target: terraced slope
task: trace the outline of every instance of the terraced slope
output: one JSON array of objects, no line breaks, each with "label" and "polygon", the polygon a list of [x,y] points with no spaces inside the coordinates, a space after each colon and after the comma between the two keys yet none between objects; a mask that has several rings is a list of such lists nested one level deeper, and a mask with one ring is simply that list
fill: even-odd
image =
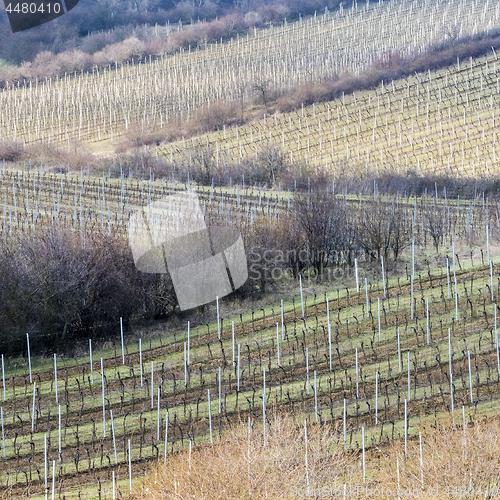
[{"label": "terraced slope", "polygon": [[499,4],[488,0],[418,1],[400,0],[395,2],[356,4],[351,8],[268,29],[228,43],[196,48],[152,62],[143,61],[117,70],[70,76],[19,90],[12,89],[0,91],[0,139],[10,138],[25,142],[64,142],[75,139],[90,142],[114,139],[125,132],[131,124],[138,124],[143,129],[156,130],[175,120],[188,118],[196,109],[207,106],[215,100],[240,102],[254,95],[256,87],[286,89],[304,82],[313,82],[345,72],[358,73],[375,60],[391,51],[398,51],[405,55],[423,50],[431,43],[453,34],[462,35],[491,29],[500,16]]},{"label": "terraced slope", "polygon": [[236,162],[254,157],[261,150],[270,146],[278,147],[291,163],[304,164],[317,171],[326,170],[338,174],[344,171],[361,174],[388,171],[424,173],[429,172],[452,175],[479,176],[497,172],[498,147],[497,140],[500,109],[500,65],[495,52],[489,56],[467,61],[458,61],[454,66],[438,71],[430,72],[394,82],[384,82],[374,91],[357,92],[325,104],[309,106],[288,114],[276,114],[250,124],[172,144],[163,148],[164,155],[172,159],[200,150],[213,157],[217,165],[226,162]]},{"label": "terraced slope", "polygon": [[[159,331],[143,342],[141,352],[136,343],[128,343],[122,358],[118,325],[116,347],[94,354],[92,367],[87,357],[57,360],[58,376],[54,376],[53,359],[35,367],[31,383],[27,366],[7,366],[6,387],[2,388],[5,446],[0,464],[3,487],[15,498],[28,492],[35,498],[43,498],[45,487],[45,438],[49,463],[56,462],[56,488],[69,499],[103,491],[110,498],[111,474],[114,470],[122,491],[128,492],[129,452],[133,477],[137,480],[150,463],[164,460],[166,436],[170,453],[192,442],[195,446],[214,439],[234,422],[248,419],[258,428],[263,420],[263,392],[265,379],[267,415],[283,410],[298,417],[335,424],[340,431],[339,445],[355,452],[361,445],[361,427],[365,428],[366,447],[404,436],[405,406],[408,410],[408,431],[411,436],[418,418],[444,412],[459,411],[464,406],[466,415],[498,412],[498,385],[500,366],[494,311],[498,297],[498,268],[480,267],[459,270],[458,262],[448,270],[434,268],[425,279],[418,274],[414,282],[401,276],[388,280],[385,297],[381,281],[371,283],[367,290],[312,295],[314,288],[305,290],[303,309],[300,297],[285,297],[282,316],[280,304],[237,317],[223,317],[219,335],[217,324],[191,326],[189,341],[186,331],[166,335]],[[493,302],[489,285],[494,279]],[[447,276],[452,275],[448,292]]]}]

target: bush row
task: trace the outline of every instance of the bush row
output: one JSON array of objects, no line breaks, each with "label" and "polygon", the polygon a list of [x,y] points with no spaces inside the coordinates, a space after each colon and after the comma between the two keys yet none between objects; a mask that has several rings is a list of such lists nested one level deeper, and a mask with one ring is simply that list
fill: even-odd
[{"label": "bush row", "polygon": [[72,343],[79,339],[116,335],[120,316],[126,325],[136,318],[156,317],[175,308],[172,284],[167,275],[142,274],[136,270],[126,241],[113,235],[94,233],[75,233],[60,227],[53,227],[43,232],[32,235],[23,235],[0,243],[0,351],[4,353],[18,352],[26,343],[26,332],[30,333],[31,344],[38,353],[50,350],[70,351]]},{"label": "bush row", "polygon": [[[95,9],[88,6],[87,13],[92,13],[101,20],[106,18],[121,26],[128,25],[106,33],[94,33],[84,38],[78,38],[79,25],[85,34],[92,29],[109,28],[117,24],[102,26],[94,20],[85,17],[78,7],[66,16],[41,27],[13,35],[8,27],[5,14],[0,13],[0,35],[2,42],[0,49],[0,58],[17,66],[0,67],[0,86],[5,86],[6,82],[23,84],[27,82],[70,73],[108,67],[147,57],[157,57],[163,54],[171,54],[183,48],[196,47],[205,43],[226,40],[238,34],[247,33],[255,27],[261,28],[270,22],[279,23],[285,19],[292,20],[301,15],[306,15],[329,8],[334,9],[339,5],[338,0],[277,0],[268,4],[253,2],[236,6],[233,2],[221,3],[204,2],[199,4],[180,2],[167,11],[157,2],[152,2],[156,8],[132,7],[127,3],[94,1]],[[175,23],[192,23],[177,31],[173,31],[166,39],[158,38],[152,39],[145,25],[164,25],[168,22]],[[147,0],[135,0],[134,5],[147,4]],[[193,23],[193,19],[209,19],[204,22]]]}]

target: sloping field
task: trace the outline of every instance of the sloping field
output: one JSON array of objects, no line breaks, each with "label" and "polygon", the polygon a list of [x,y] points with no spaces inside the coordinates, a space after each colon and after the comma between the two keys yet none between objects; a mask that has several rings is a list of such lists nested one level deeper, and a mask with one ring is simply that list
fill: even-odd
[{"label": "sloping field", "polygon": [[[130,475],[135,483],[151,464],[165,461],[165,448],[170,453],[218,439],[218,434],[247,419],[259,432],[263,421],[272,426],[274,412],[287,412],[297,418],[331,425],[340,452],[345,447],[355,461],[364,443],[368,450],[413,433],[420,418],[450,413],[467,419],[498,412],[500,368],[496,313],[499,294],[498,256],[490,266],[476,248],[470,253],[474,241],[485,241],[485,220],[496,227],[498,203],[482,204],[479,199],[461,203],[430,197],[415,201],[402,197],[394,202],[407,209],[408,232],[414,214],[414,235],[417,245],[414,277],[395,271],[381,281],[380,274],[359,268],[359,290],[352,270],[345,268],[347,288],[319,289],[316,282],[303,277],[304,290],[290,290],[269,304],[238,312],[227,312],[222,300],[220,321],[186,323],[180,331],[166,331],[161,327],[125,340],[123,352],[119,324],[109,326],[116,332],[115,340],[90,354],[90,345],[83,342],[75,359],[62,356],[23,358],[4,358],[0,392],[2,423],[0,474],[3,489],[11,497],[43,498],[54,476],[54,491],[67,498],[111,497],[113,471],[122,493],[128,493]],[[449,268],[444,254],[435,255],[422,218],[426,208],[443,216],[443,229],[448,244],[456,234],[455,247],[446,246]],[[268,207],[254,196],[255,216],[273,218]],[[385,202],[375,199],[360,202],[360,210],[372,213]],[[120,185],[105,187],[105,194],[118,206]],[[62,179],[61,195],[76,183],[78,189],[82,178]],[[222,210],[223,198],[209,191],[204,196]],[[134,187],[138,200],[153,187],[142,183]],[[230,203],[234,209],[247,200],[235,192]],[[106,222],[97,221],[96,229],[106,230]],[[376,470],[368,468],[368,477],[376,477]],[[56,178],[44,183],[55,188]]]},{"label": "sloping field", "polygon": [[[165,179],[148,181],[131,179],[124,170],[118,178],[107,177],[97,178],[83,171],[79,175],[51,174],[25,164],[23,169],[11,170],[0,163],[0,197],[3,201],[0,211],[0,237],[8,238],[22,232],[30,234],[55,226],[63,226],[78,232],[84,230],[111,232],[128,238],[128,222],[133,211],[179,191],[185,191],[187,184],[169,183]],[[276,193],[239,185],[228,188],[198,187],[197,191],[201,206],[206,213],[207,222],[214,218],[229,222],[253,223],[257,216],[265,215],[270,222],[289,208],[292,194],[288,192]]]},{"label": "sloping field", "polygon": [[141,62],[112,71],[70,76],[19,90],[3,90],[0,94],[0,139],[15,139],[26,142],[62,142],[74,139],[85,141],[112,140],[121,134],[133,123],[137,123],[145,130],[161,129],[169,122],[188,118],[196,109],[207,106],[215,100],[240,102],[254,95],[254,85],[285,90],[300,83],[313,82],[345,72],[358,73],[375,60],[391,51],[399,51],[404,55],[421,51],[431,43],[451,35],[470,34],[491,29],[500,16],[499,3],[488,0],[474,2],[456,1],[404,1],[365,4],[278,27],[274,27],[228,43],[200,47],[150,63]]},{"label": "sloping field", "polygon": [[236,162],[253,157],[264,147],[277,146],[289,161],[339,173],[343,171],[360,174],[388,171],[477,176],[497,172],[496,166],[499,152],[497,141],[500,106],[500,65],[495,52],[489,56],[467,61],[459,61],[452,67],[392,82],[383,82],[376,90],[354,93],[328,103],[306,107],[288,114],[276,114],[246,125],[172,144],[163,149],[165,155],[173,159],[199,149],[212,156],[217,164],[224,162]]},{"label": "sloping field", "polygon": [[[123,492],[128,492],[129,465],[135,482],[150,464],[165,461],[165,438],[169,452],[218,439],[218,434],[249,417],[258,429],[264,418],[263,397],[266,401],[267,425],[273,425],[272,413],[285,411],[300,419],[322,422],[338,429],[337,446],[359,454],[364,431],[366,449],[413,433],[420,418],[453,411],[460,420],[463,406],[466,418],[498,412],[498,388],[499,358],[494,318],[495,305],[487,288],[491,280],[489,268],[459,271],[457,263],[455,286],[451,264],[452,287],[447,295],[447,270],[439,269],[414,283],[415,303],[411,308],[411,281],[403,278],[386,283],[386,296],[381,281],[370,284],[371,291],[349,289],[349,295],[332,292],[314,298],[310,291],[304,292],[304,315],[299,297],[285,299],[282,322],[279,302],[270,308],[222,320],[219,340],[217,324],[192,326],[189,339],[186,331],[166,335],[160,331],[141,344],[128,343],[122,359],[118,324],[116,348],[94,354],[92,367],[87,356],[74,360],[57,358],[58,378],[54,376],[54,359],[35,365],[31,383],[27,366],[7,364],[6,385],[2,392],[3,431],[1,467],[2,486],[11,497],[44,497],[46,475],[50,491],[53,460],[55,464],[56,490],[70,499],[103,491],[110,499],[113,470]],[[494,266],[495,299],[498,267]],[[45,455],[50,466],[45,470]],[[231,322],[235,325],[233,341]]]}]

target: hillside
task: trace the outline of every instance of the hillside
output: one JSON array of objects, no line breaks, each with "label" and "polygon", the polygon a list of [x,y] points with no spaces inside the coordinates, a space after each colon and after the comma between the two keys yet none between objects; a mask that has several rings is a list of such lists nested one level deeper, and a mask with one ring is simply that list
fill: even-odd
[{"label": "hillside", "polygon": [[414,173],[418,175],[429,173],[453,176],[486,176],[496,171],[498,148],[496,143],[500,102],[499,79],[500,64],[495,51],[488,56],[469,61],[459,61],[451,67],[421,74],[401,80],[382,83],[376,90],[356,92],[330,102],[308,106],[291,113],[277,113],[246,125],[194,138],[189,141],[170,144],[161,150],[168,159],[195,157],[202,152],[213,159],[214,170],[224,163],[232,164],[257,156],[261,150],[275,146],[290,164],[302,165],[309,172],[327,172],[335,177],[349,171],[352,175],[380,175],[385,172]]},{"label": "hillside", "polygon": [[[339,202],[351,205],[366,228],[397,210],[406,234],[414,234],[415,260],[410,246],[399,267],[385,260],[385,275],[376,261],[339,266],[342,276],[323,283],[315,280],[312,270],[305,271],[299,288],[293,281],[285,282],[281,294],[239,305],[237,300],[222,300],[218,321],[214,305],[204,316],[193,315],[191,324],[183,321],[180,328],[159,323],[156,329],[137,330],[121,344],[119,322],[107,328],[114,335],[99,348],[85,340],[74,341],[75,357],[5,356],[3,387],[4,454],[1,464],[6,489],[13,498],[27,493],[41,499],[55,460],[56,489],[69,498],[100,493],[110,499],[113,473],[123,494],[128,493],[129,480],[137,484],[149,467],[164,459],[167,439],[169,456],[179,450],[217,440],[217,436],[250,417],[257,433],[265,417],[272,439],[274,413],[288,412],[298,421],[320,422],[337,429],[337,446],[359,455],[364,432],[367,453],[373,453],[388,441],[416,434],[421,419],[451,415],[471,421],[498,413],[497,390],[500,361],[496,326],[499,274],[497,249],[498,205],[479,196],[466,201],[429,194],[426,198],[384,197],[355,198],[339,196]],[[280,207],[271,205],[255,191],[250,209],[240,208],[241,192],[213,198],[210,190],[207,202],[224,215],[223,205],[246,214],[247,221],[274,226],[287,212],[286,194]],[[436,219],[444,232],[436,237],[442,253],[436,253],[431,230]],[[252,277],[261,269],[254,255],[249,262]],[[153,186],[142,182],[136,191],[148,193]],[[491,229],[486,247],[485,221]],[[376,481],[376,473],[368,471],[369,477]],[[71,221],[77,230],[78,218]]]},{"label": "hillside", "polygon": [[[424,2],[416,4],[405,0],[400,2],[391,2],[358,6],[269,29],[244,38],[233,39],[228,43],[207,45],[204,50],[187,50],[183,53],[153,61],[136,61],[131,65],[121,66],[118,71],[96,71],[91,74],[78,74],[17,90],[3,90],[0,94],[0,139],[12,139],[29,143],[69,143],[74,140],[88,142],[114,141],[133,125],[143,131],[156,132],[161,140],[163,127],[183,121],[217,101],[241,105],[259,96],[266,101],[266,95],[281,92],[306,82],[312,83],[347,72],[357,74],[388,53],[397,52],[405,55],[423,50],[431,44],[450,36],[461,36],[491,29],[499,14],[498,8],[490,2],[467,4],[460,2]],[[164,140],[170,132],[167,128],[163,134]],[[392,22],[396,16],[401,22]]]},{"label": "hillside", "polygon": [[58,54],[77,49],[91,55],[105,47],[123,40],[132,34],[141,33],[143,39],[147,39],[147,29],[165,26],[194,25],[203,22],[212,22],[229,15],[242,18],[250,11],[256,25],[285,17],[296,19],[301,15],[310,15],[325,8],[335,9],[338,5],[335,0],[306,0],[299,3],[280,1],[278,6],[273,1],[264,3],[252,1],[243,3],[230,1],[188,3],[169,0],[123,0],[119,1],[83,0],[72,11],[49,24],[13,34],[10,28],[4,4],[0,4],[0,33],[3,42],[0,48],[0,58],[19,66],[34,60],[38,54],[48,51]]},{"label": "hillside", "polygon": [[[500,182],[497,137],[500,108],[500,3],[487,0],[403,0],[355,3],[301,17],[321,0],[286,0],[282,3],[218,4],[139,0],[128,3],[111,36],[126,37],[129,16],[147,20],[167,7],[177,14],[212,10],[214,24],[201,22],[141,28],[141,34],[114,45],[99,45],[107,35],[87,37],[89,45],[96,44],[90,71],[61,72],[51,54],[40,55],[37,62],[58,77],[36,80],[35,64],[25,82],[0,89],[0,487],[4,497],[36,499],[157,499],[399,498],[498,498],[500,413]],[[206,297],[186,311],[181,294]],[[186,192],[196,195],[200,205],[183,204]],[[110,14],[119,3],[95,1]],[[209,291],[211,280],[231,283]],[[180,43],[165,50],[169,36]],[[231,14],[217,19],[218,9]]]}]

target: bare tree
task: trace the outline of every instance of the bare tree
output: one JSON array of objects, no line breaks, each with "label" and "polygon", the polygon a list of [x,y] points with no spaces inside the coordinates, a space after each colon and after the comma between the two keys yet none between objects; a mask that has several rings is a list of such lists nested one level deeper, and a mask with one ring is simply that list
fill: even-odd
[{"label": "bare tree", "polygon": [[365,201],[361,210],[358,214],[358,239],[361,246],[372,260],[380,260],[381,255],[387,256],[390,244],[389,234],[390,226],[387,215],[387,206],[383,203],[372,201]]},{"label": "bare tree", "polygon": [[266,179],[272,187],[276,181],[276,177],[280,177],[287,167],[286,163],[281,151],[277,146],[271,144],[261,148],[258,153],[256,159]]},{"label": "bare tree", "polygon": [[267,112],[268,102],[269,81],[261,80],[261,81],[254,83],[253,88],[256,93],[260,96]]},{"label": "bare tree", "polygon": [[424,209],[423,214],[423,218],[425,227],[425,231],[431,236],[436,253],[438,253],[439,249],[439,245],[443,238],[444,234],[444,206],[437,205],[434,198],[434,202],[432,206],[428,206]]},{"label": "bare tree", "polygon": [[358,220],[357,233],[359,244],[372,259],[379,261],[382,254],[387,261],[391,250],[394,256],[394,260],[397,261],[399,255],[410,243],[410,237],[404,223],[404,208],[398,206],[393,203],[382,202],[378,201],[368,201],[363,204],[362,210],[357,215]]},{"label": "bare tree", "polygon": [[190,171],[193,178],[198,183],[207,185],[211,183],[211,180],[214,176],[217,162],[216,157],[216,153],[211,145],[207,144],[208,145],[201,145],[193,146],[184,156],[183,160],[187,165],[188,172]]},{"label": "bare tree", "polygon": [[338,255],[345,247],[346,214],[342,203],[332,196],[319,191],[314,191],[304,195],[298,195],[294,203],[294,208],[296,220],[306,242],[309,261],[319,275],[323,274],[326,266],[335,262]]},{"label": "bare tree", "polygon": [[[388,219],[389,235],[390,249],[392,250],[395,262],[397,262],[398,258],[402,251],[410,245],[410,235],[405,222],[404,207],[400,207],[392,203],[390,210]],[[386,255],[387,259],[390,255]]]}]

